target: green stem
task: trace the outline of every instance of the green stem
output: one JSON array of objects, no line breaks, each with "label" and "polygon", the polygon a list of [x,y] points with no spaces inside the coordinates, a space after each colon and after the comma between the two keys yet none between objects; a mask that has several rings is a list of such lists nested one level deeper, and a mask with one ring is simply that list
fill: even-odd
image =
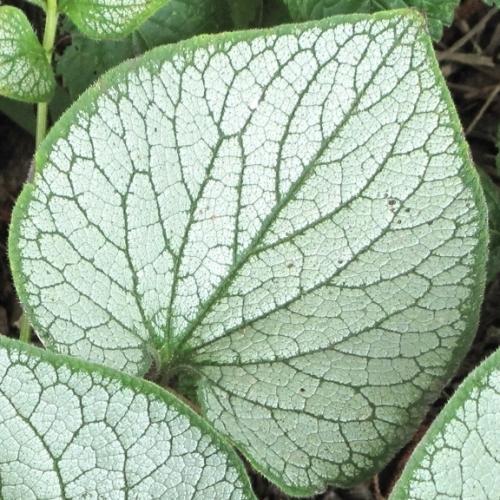
[{"label": "green stem", "polygon": [[[58,17],[58,11],[57,0],[47,0],[46,15],[46,20],[43,41],[43,47],[45,51],[47,59],[51,65],[57,29]],[[47,134],[48,109],[48,102],[38,103],[37,110],[36,137],[36,148],[37,150]],[[29,343],[31,339],[31,325],[25,312],[20,319],[20,340],[24,342]],[[34,169],[33,168],[27,182],[33,181]]]},{"label": "green stem", "polygon": [[22,342],[30,343],[31,337],[31,327],[27,316],[24,312],[20,320],[20,337],[19,337]]},{"label": "green stem", "polygon": [[[47,59],[50,65],[52,62],[52,57],[56,35],[58,19],[58,13],[57,0],[47,0],[46,21],[43,40],[43,47],[45,51]],[[48,102],[38,103],[37,118],[36,143],[37,150],[47,133]]]},{"label": "green stem", "polygon": [[[46,135],[47,129],[48,107],[48,103],[38,103],[37,108],[36,136],[36,150],[39,147]],[[33,179],[27,179],[30,181]]]}]

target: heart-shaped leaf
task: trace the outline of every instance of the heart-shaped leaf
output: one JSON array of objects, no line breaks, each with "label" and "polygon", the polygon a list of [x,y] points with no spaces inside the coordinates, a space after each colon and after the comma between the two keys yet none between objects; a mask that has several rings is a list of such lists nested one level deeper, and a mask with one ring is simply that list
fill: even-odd
[{"label": "heart-shaped leaf", "polygon": [[396,500],[443,498],[478,499],[496,499],[500,489],[500,350],[497,350],[464,381],[436,419],[412,455],[390,498]]},{"label": "heart-shaped leaf", "polygon": [[3,5],[0,9],[0,94],[10,98],[27,102],[41,102],[49,100],[54,90],[55,82],[53,71],[43,48],[39,42],[25,14],[18,8]]},{"label": "heart-shaped leaf", "polygon": [[205,421],[172,395],[152,384],[126,376],[105,368],[36,349],[0,336],[0,440],[2,448],[0,455],[0,497],[5,500],[36,498],[102,498],[249,499],[254,498],[242,464],[234,452]]},{"label": "heart-shaped leaf", "polygon": [[126,36],[132,32],[170,0],[60,0],[59,7],[78,27],[82,33],[93,39],[117,39]]},{"label": "heart-shaped leaf", "polygon": [[461,0],[283,0],[289,9],[291,16],[296,20],[320,19],[324,17],[342,14],[363,13],[371,13],[385,10],[409,7],[415,8],[427,16],[429,29],[433,38],[437,40],[441,38],[444,26],[448,26],[452,22],[455,10]]},{"label": "heart-shaped leaf", "polygon": [[306,495],[323,489],[326,483],[353,484],[384,464],[412,433],[433,397],[460,361],[475,329],[484,282],[486,245],[486,209],[453,106],[444,86],[422,18],[412,11],[324,20],[314,23],[201,38],[158,49],[107,74],[56,124],[37,156],[36,182],[26,186],[15,208],[9,253],[19,294],[39,334],[52,349],[101,362],[135,374],[160,371],[166,379],[187,368],[198,375],[199,396],[208,419],[239,446],[257,468],[291,494]]}]

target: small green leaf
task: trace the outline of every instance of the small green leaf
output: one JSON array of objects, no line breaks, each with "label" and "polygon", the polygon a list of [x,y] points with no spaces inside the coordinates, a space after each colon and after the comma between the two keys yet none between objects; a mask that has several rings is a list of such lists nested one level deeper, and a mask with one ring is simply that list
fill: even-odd
[{"label": "small green leaf", "polygon": [[167,4],[130,35],[119,41],[96,41],[88,38],[74,29],[69,30],[72,40],[71,44],[57,61],[57,73],[62,76],[64,85],[68,90],[72,98],[76,98],[94,82],[104,72],[127,59],[135,57],[157,46],[179,41],[203,33],[210,33],[229,30],[233,27],[230,20],[230,16],[224,14],[228,7],[224,0],[170,0]]},{"label": "small green leaf", "polygon": [[102,498],[243,499],[254,498],[243,466],[236,454],[205,421],[171,394],[154,385],[99,366],[43,351],[0,336],[0,440],[2,448],[0,455],[0,498],[5,500],[59,498]]},{"label": "small green leaf", "polygon": [[499,8],[500,8],[500,0],[484,0],[487,5],[491,6],[495,6]]},{"label": "small green leaf", "polygon": [[489,175],[479,169],[483,190],[488,207],[489,219],[490,241],[490,245],[488,263],[488,282],[492,282],[500,271],[500,189],[492,180]]},{"label": "small green leaf", "polygon": [[292,21],[290,15],[286,6],[282,0],[266,0],[263,7],[262,26],[265,27],[270,27],[275,26],[280,24],[289,23]]},{"label": "small green leaf", "polygon": [[257,26],[262,16],[263,6],[263,0],[226,0],[230,11],[233,23],[236,29],[243,29]]},{"label": "small green leaf", "polygon": [[13,100],[8,98],[0,97],[0,113],[2,113],[19,126],[32,135],[35,135],[36,123],[35,105]]},{"label": "small green leaf", "polygon": [[441,412],[413,453],[391,495],[391,500],[412,500],[449,498],[464,499],[498,499],[500,486],[500,350],[499,349],[467,377]]},{"label": "small green leaf", "polygon": [[203,37],[156,49],[109,72],[65,114],[38,151],[36,183],[26,185],[15,207],[9,250],[17,290],[38,334],[50,348],[113,366],[134,374],[145,374],[153,363],[165,376],[187,368],[198,375],[199,398],[208,419],[237,445],[257,469],[293,495],[311,495],[329,484],[348,485],[364,480],[388,461],[414,431],[430,403],[461,360],[475,331],[484,284],[487,239],[486,208],[459,122],[438,67],[422,18],[414,11],[395,11],[371,16],[334,17],[313,23]]},{"label": "small green leaf", "polygon": [[118,39],[130,34],[170,0],[60,0],[59,7],[77,26],[81,32],[91,38],[98,39]]},{"label": "small green leaf", "polygon": [[371,13],[379,11],[409,7],[412,7],[417,9],[427,16],[429,29],[432,36],[436,41],[441,38],[444,26],[450,25],[453,19],[455,9],[459,4],[461,0],[284,0],[288,6],[292,19],[299,20],[320,19],[324,17],[342,14],[363,13]]},{"label": "small green leaf", "polygon": [[41,102],[49,100],[52,95],[55,85],[54,75],[45,53],[24,13],[18,8],[3,5],[0,9],[0,95],[26,102]]}]

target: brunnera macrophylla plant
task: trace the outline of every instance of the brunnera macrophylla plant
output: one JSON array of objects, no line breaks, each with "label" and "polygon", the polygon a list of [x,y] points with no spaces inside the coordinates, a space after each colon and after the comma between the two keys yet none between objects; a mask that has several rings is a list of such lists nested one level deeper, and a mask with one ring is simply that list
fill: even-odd
[{"label": "brunnera macrophylla plant", "polygon": [[[411,10],[331,18],[311,23],[198,38],[154,50],[107,73],[55,125],[37,152],[35,179],[26,185],[16,205],[8,245],[17,291],[44,346],[63,355],[45,354],[17,343],[2,341],[0,364],[0,440],[13,450],[0,463],[1,493],[13,499],[27,492],[22,479],[31,466],[21,457],[35,453],[55,496],[108,495],[124,495],[153,488],[159,498],[251,498],[244,472],[229,444],[242,453],[253,467],[291,495],[313,495],[330,485],[349,486],[371,477],[408,441],[431,403],[464,356],[476,327],[485,278],[487,235],[486,208],[455,111],[436,62],[423,19]],[[32,429],[31,440],[18,443],[19,426]],[[184,490],[185,463],[196,476]],[[73,408],[76,418],[66,419],[55,408]],[[173,392],[135,379],[144,375]],[[199,417],[177,399],[189,398]],[[101,479],[115,470],[113,485]],[[121,427],[127,418],[139,425]]]}]

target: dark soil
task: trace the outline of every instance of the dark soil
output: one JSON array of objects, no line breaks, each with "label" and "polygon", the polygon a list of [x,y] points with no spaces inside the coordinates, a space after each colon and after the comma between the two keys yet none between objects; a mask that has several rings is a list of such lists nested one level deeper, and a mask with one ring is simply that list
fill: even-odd
[{"label": "dark soil", "polygon": [[[500,12],[488,8],[479,0],[465,0],[459,8],[453,26],[447,29],[441,42],[436,45],[439,60],[460,115],[476,164],[487,172],[496,183],[500,185],[500,173],[495,166],[497,130],[500,124]],[[34,139],[0,112],[0,332],[13,337],[18,337],[18,322],[21,312],[12,283],[7,256],[7,239],[11,210],[25,180],[31,163],[34,150]],[[500,275],[496,280],[488,285],[479,328],[471,349],[456,375],[435,403],[411,443],[406,446],[381,473],[368,482],[350,490],[333,489],[315,498],[325,500],[378,500],[385,499],[414,447],[444,404],[449,398],[463,378],[482,360],[500,345]],[[252,474],[255,491],[260,499],[283,500],[289,498],[257,474]],[[36,25],[37,9],[29,8],[29,13]],[[15,0],[9,0],[8,4],[22,3]]]}]

